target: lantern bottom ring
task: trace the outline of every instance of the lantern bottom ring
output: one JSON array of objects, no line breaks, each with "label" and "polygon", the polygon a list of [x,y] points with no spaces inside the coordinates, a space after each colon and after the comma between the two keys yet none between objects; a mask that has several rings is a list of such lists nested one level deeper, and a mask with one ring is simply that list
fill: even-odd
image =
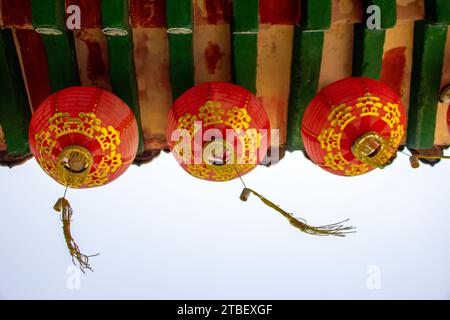
[{"label": "lantern bottom ring", "polygon": [[369,165],[383,169],[389,160],[386,156],[390,151],[389,141],[377,132],[371,131],[366,133],[360,137],[353,143],[352,148],[352,152],[357,159]]},{"label": "lantern bottom ring", "polygon": [[66,147],[62,150],[58,158],[58,162],[57,172],[60,179],[64,184],[68,185],[75,186],[83,184],[83,183],[93,164],[93,158],[91,153],[85,148],[76,145]]}]

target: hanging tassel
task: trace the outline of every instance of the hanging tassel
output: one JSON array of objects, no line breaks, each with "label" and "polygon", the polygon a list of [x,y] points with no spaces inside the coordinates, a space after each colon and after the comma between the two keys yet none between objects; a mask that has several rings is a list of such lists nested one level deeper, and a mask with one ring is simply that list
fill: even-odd
[{"label": "hanging tassel", "polygon": [[68,200],[63,197],[58,199],[54,206],[54,210],[61,213],[61,219],[63,223],[63,231],[66,243],[75,266],[78,261],[78,266],[84,274],[86,269],[93,271],[93,270],[89,264],[89,258],[99,255],[97,254],[88,256],[81,253],[78,246],[72,237],[70,229],[71,223],[71,219],[73,211]]},{"label": "hanging tassel", "polygon": [[336,223],[317,227],[308,225],[305,220],[301,220],[296,218],[290,213],[286,212],[263,196],[259,194],[253,190],[249,188],[245,187],[242,192],[240,197],[242,201],[247,201],[248,197],[252,193],[260,199],[263,203],[282,214],[291,224],[293,226],[297,228],[303,232],[313,235],[322,236],[332,236],[345,237],[347,234],[356,232],[354,227],[350,226],[346,227],[342,224],[349,219]]}]

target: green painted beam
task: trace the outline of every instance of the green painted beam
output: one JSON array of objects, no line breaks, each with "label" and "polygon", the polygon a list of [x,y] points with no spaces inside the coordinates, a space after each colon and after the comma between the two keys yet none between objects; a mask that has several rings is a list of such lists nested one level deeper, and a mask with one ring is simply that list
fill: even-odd
[{"label": "green painted beam", "polygon": [[105,34],[112,36],[125,36],[129,34],[130,30],[128,18],[128,2],[123,0],[102,0],[102,21]]},{"label": "green painted beam", "polygon": [[51,90],[55,92],[68,87],[81,85],[80,83],[77,65],[77,60],[74,45],[73,34],[65,31],[60,35],[41,35],[46,49],[49,70]]},{"label": "green painted beam", "polygon": [[192,0],[167,0],[166,8],[167,18],[166,16],[168,28],[184,28],[192,30],[193,25]]},{"label": "green painted beam", "polygon": [[436,122],[437,105],[439,98],[442,71],[445,46],[447,34],[447,26],[437,25],[428,25],[423,21],[418,21],[415,23],[414,36],[413,65],[412,71],[409,115],[407,135],[407,143],[408,147],[416,149],[424,149],[433,147]]},{"label": "green painted beam", "polygon": [[328,30],[331,25],[332,17],[332,0],[301,0],[301,19],[300,23],[304,30]]},{"label": "green painted beam", "polygon": [[233,0],[233,22],[232,24],[233,32],[258,32],[259,28],[259,0]]},{"label": "green painted beam", "polygon": [[372,30],[366,29],[364,24],[356,24],[354,27],[354,36],[353,59],[353,76],[362,76],[372,78],[378,80],[380,79],[382,64],[384,43],[385,41],[385,30]]},{"label": "green painted beam", "polygon": [[287,143],[287,148],[289,151],[302,150],[304,149],[301,133],[301,122],[307,106],[317,93],[321,68],[324,37],[324,31],[305,31],[300,27],[296,26],[294,33],[294,45],[292,61],[291,81],[291,85],[288,116]]},{"label": "green painted beam", "polygon": [[107,37],[109,64],[110,79],[112,87],[112,91],[127,104],[133,111],[137,120],[139,131],[139,137],[138,154],[142,154],[145,148],[144,145],[140,112],[138,101],[138,93],[133,51],[133,40],[128,20],[129,15],[128,10],[128,1],[124,0],[102,0],[102,10],[103,30]]},{"label": "green painted beam", "polygon": [[195,71],[193,53],[193,36],[192,32],[193,26],[192,1],[188,0],[168,0],[166,9],[169,45],[170,73],[170,78],[172,90],[172,95],[174,100],[186,91],[195,85],[194,74]]},{"label": "green painted beam", "polygon": [[170,76],[173,101],[195,85],[194,74],[193,42],[192,34],[177,34],[169,33],[169,48],[170,70]]},{"label": "green painted beam", "polygon": [[15,48],[14,41],[11,30],[5,29],[0,30],[0,122],[6,141],[8,153],[12,155],[25,155],[30,154],[28,140],[28,128],[31,115],[24,83],[21,72],[19,60]]},{"label": "green painted beam", "polygon": [[65,4],[64,0],[32,0],[32,20],[33,26],[37,32],[41,33],[42,38],[46,48],[49,70],[51,86],[53,92],[60,90],[64,88],[81,84],[79,80],[76,55],[74,48],[73,34],[66,31],[65,22]]},{"label": "green painted beam", "polygon": [[436,24],[450,25],[450,0],[425,0],[426,17],[427,21],[431,23]]},{"label": "green painted beam", "polygon": [[33,27],[39,32],[51,34],[59,34],[63,33],[66,29],[65,22],[65,0],[32,0],[32,17]]},{"label": "green painted beam", "polygon": [[257,53],[258,55],[257,44],[259,25],[259,5],[258,0],[233,0],[232,47],[232,64],[233,82],[256,94]]},{"label": "green painted beam", "polygon": [[255,94],[256,94],[257,59],[257,34],[233,34],[233,61],[232,65],[233,79],[234,83],[245,88]]},{"label": "green painted beam", "polygon": [[372,13],[368,14],[367,12],[367,8],[372,5],[376,5],[380,8],[381,18],[380,24],[381,29],[386,29],[391,28],[395,26],[397,21],[397,6],[395,0],[363,0],[363,7],[364,17],[365,17],[364,21],[367,21],[367,18],[372,15]]}]

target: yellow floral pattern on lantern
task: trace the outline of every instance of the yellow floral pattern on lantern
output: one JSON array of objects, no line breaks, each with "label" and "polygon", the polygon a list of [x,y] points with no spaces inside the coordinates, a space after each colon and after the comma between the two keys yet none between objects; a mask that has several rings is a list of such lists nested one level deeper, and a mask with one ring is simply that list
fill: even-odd
[{"label": "yellow floral pattern on lantern", "polygon": [[383,108],[383,104],[380,102],[381,100],[380,98],[373,96],[369,93],[368,93],[363,97],[358,99],[359,102],[356,105],[356,107],[361,109],[361,117],[369,116],[380,117],[379,110]]},{"label": "yellow floral pattern on lantern", "polygon": [[401,115],[397,104],[387,103],[387,105],[383,107],[383,109],[386,113],[383,117],[382,119],[388,124],[391,129],[393,129],[395,125],[400,123],[400,117]]},{"label": "yellow floral pattern on lantern", "polygon": [[225,124],[229,126],[233,129],[237,131],[244,129],[244,130],[249,128],[249,123],[251,122],[251,118],[248,114],[246,109],[245,108],[233,107],[232,109],[227,112],[227,114],[229,118],[226,120]]},{"label": "yellow floral pattern on lantern", "polygon": [[205,105],[199,108],[199,118],[202,119],[204,128],[205,127],[207,127],[211,125],[224,123],[222,117],[225,112],[221,107],[221,103],[219,102],[207,101]]},{"label": "yellow floral pattern on lantern", "polygon": [[196,115],[192,115],[189,113],[186,114],[186,115],[179,118],[178,121],[178,129],[183,129],[189,131],[190,136],[193,137],[194,137],[197,131],[197,129],[195,126],[195,122],[199,120],[198,119]]},{"label": "yellow floral pattern on lantern", "polygon": [[342,137],[342,133],[337,133],[336,134],[335,129],[331,128],[327,129],[324,129],[321,134],[318,138],[321,144],[321,148],[329,152],[333,149],[339,149],[341,148],[340,143],[340,141]]},{"label": "yellow floral pattern on lantern", "polygon": [[345,104],[334,106],[328,116],[330,122],[330,126],[323,129],[317,138],[322,150],[326,152],[323,158],[324,163],[320,166],[336,171],[339,171],[346,175],[351,176],[359,175],[368,172],[372,167],[362,162],[356,163],[351,163],[345,159],[341,149],[341,142],[345,128],[355,119],[370,116],[377,117],[384,121],[390,128],[389,144],[394,148],[387,148],[380,157],[387,163],[395,156],[395,150],[400,144],[405,132],[404,126],[401,122],[401,114],[398,104],[390,103],[383,104],[380,98],[369,93],[363,97],[359,98],[358,101],[354,106]]},{"label": "yellow floral pattern on lantern", "polygon": [[329,116],[328,115],[328,120],[331,121],[331,125],[334,127],[339,127],[342,132],[348,124],[357,118],[352,114],[353,108],[352,106],[348,106],[345,104],[341,104],[333,109]]},{"label": "yellow floral pattern on lantern", "polygon": [[[200,106],[197,113],[190,113],[178,118],[178,128],[188,130],[193,140],[196,132],[194,125],[194,121],[202,121],[202,126],[206,127],[214,125],[221,124],[233,130],[237,133],[237,140],[242,150],[241,154],[236,155],[235,164],[213,165],[208,163],[196,164],[186,164],[186,170],[192,175],[201,179],[208,179],[216,181],[227,181],[238,177],[238,172],[243,175],[253,169],[257,164],[259,148],[261,142],[264,137],[261,135],[257,129],[249,129],[252,119],[248,114],[246,108],[235,106],[226,112],[219,101],[207,101],[204,105]],[[183,159],[182,153],[179,158]]]},{"label": "yellow floral pattern on lantern", "polygon": [[258,158],[259,147],[261,144],[263,138],[257,129],[252,128],[247,130],[246,130],[245,134],[239,136],[240,143],[243,148],[242,153],[239,158],[238,163],[257,164]]},{"label": "yellow floral pattern on lantern", "polygon": [[[35,135],[36,142],[37,160],[40,165],[49,175],[62,184],[72,188],[77,188],[83,185],[91,187],[105,184],[109,179],[109,175],[117,171],[122,164],[121,154],[117,153],[117,147],[120,143],[120,132],[111,126],[105,127],[101,127],[101,120],[93,113],[79,113],[78,117],[72,117],[67,113],[55,113],[49,120],[49,125],[41,131]],[[103,156],[98,166],[93,166],[85,181],[68,181],[61,179],[57,173],[58,164],[53,156],[53,151],[58,139],[66,135],[75,133],[83,135],[98,142],[103,151],[109,150],[109,154]]]}]

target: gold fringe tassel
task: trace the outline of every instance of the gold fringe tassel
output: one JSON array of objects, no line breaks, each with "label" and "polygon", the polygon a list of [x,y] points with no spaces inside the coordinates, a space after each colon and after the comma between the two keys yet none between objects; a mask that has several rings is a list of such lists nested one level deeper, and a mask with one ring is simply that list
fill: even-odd
[{"label": "gold fringe tassel", "polygon": [[350,226],[347,227],[342,224],[350,220],[349,219],[336,223],[317,227],[308,225],[305,220],[301,219],[295,218],[292,214],[285,211],[263,196],[253,190],[249,188],[244,188],[241,195],[241,200],[246,201],[250,193],[254,194],[257,197],[266,205],[271,208],[277,211],[287,219],[291,224],[291,225],[308,234],[319,236],[330,236],[345,237],[347,234],[356,232],[354,227]]},{"label": "gold fringe tassel", "polygon": [[78,246],[71,235],[70,227],[71,225],[71,219],[73,211],[68,200],[63,197],[59,199],[54,206],[54,210],[62,213],[61,218],[63,225],[63,231],[65,240],[74,264],[75,266],[78,261],[78,266],[84,274],[86,269],[93,271],[89,263],[89,258],[99,255],[97,254],[88,256],[81,253]]}]

